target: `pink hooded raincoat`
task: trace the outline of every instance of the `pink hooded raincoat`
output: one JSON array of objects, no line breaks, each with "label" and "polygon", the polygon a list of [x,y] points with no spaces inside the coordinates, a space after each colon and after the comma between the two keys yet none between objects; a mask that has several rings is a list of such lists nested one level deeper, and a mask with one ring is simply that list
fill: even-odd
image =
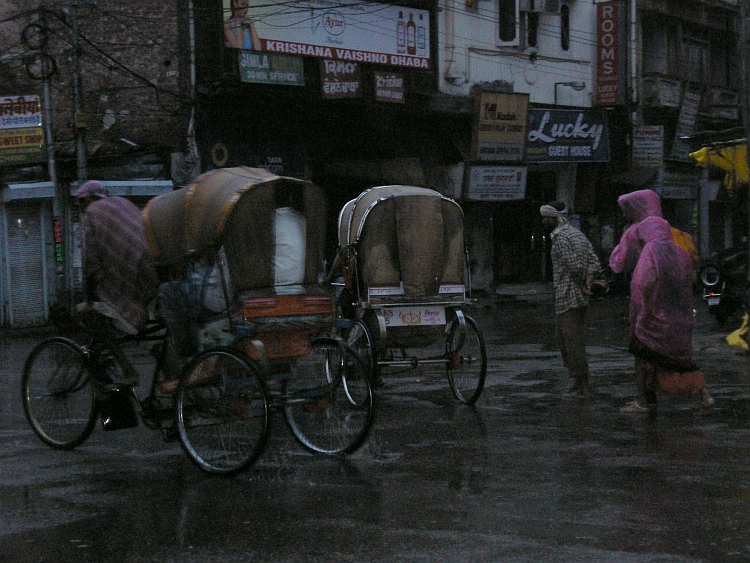
[{"label": "pink hooded raincoat", "polygon": [[630,320],[634,336],[649,349],[679,363],[692,364],[692,340],[694,324],[692,286],[692,264],[689,256],[674,240],[670,226],[662,217],[659,196],[651,190],[642,190],[621,196],[618,201],[625,217],[634,222],[625,232],[610,257],[610,265],[615,272],[632,272],[631,285]]}]

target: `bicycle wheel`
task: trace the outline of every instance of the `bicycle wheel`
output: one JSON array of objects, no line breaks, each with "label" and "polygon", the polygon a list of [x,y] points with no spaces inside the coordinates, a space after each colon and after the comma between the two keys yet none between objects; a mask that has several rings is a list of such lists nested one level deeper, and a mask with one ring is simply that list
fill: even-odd
[{"label": "bicycle wheel", "polygon": [[72,449],[86,440],[94,429],[97,416],[96,395],[91,382],[91,376],[85,355],[81,347],[73,341],[63,337],[53,337],[42,341],[30,353],[25,363],[21,383],[22,403],[25,415],[35,434],[45,443],[57,449]]},{"label": "bicycle wheel", "polygon": [[375,355],[374,342],[370,330],[362,320],[355,320],[344,335],[344,341],[357,353],[367,369],[370,375],[370,381],[373,382],[377,379],[377,363]]},{"label": "bicycle wheel", "polygon": [[460,401],[468,405],[475,404],[483,389],[486,376],[487,357],[484,340],[473,318],[465,316],[465,331],[462,330],[459,322],[455,319],[449,329],[446,345],[446,355],[447,359],[446,372],[454,396]]},{"label": "bicycle wheel", "polygon": [[367,375],[367,370],[357,354],[348,346],[332,338],[319,338],[312,341],[312,354],[297,359],[291,370],[291,376],[282,383],[285,417],[289,427],[296,439],[309,451],[330,455],[342,455],[355,451],[366,439],[373,421],[373,401],[371,387]]},{"label": "bicycle wheel", "polygon": [[181,443],[189,458],[202,470],[209,473],[230,475],[238,473],[250,466],[262,452],[266,444],[269,430],[269,415],[267,397],[264,386],[253,362],[234,350],[223,348],[217,348],[203,352],[193,359],[183,372],[174,398],[176,423]]}]

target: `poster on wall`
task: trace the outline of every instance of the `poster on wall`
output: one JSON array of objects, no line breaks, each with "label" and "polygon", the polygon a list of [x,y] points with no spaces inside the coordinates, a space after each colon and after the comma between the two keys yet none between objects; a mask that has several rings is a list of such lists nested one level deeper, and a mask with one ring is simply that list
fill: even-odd
[{"label": "poster on wall", "polygon": [[404,90],[404,82],[403,75],[400,73],[374,72],[375,90],[375,99],[380,102],[397,103],[405,103]]},{"label": "poster on wall", "polygon": [[332,60],[321,60],[320,65],[322,96],[326,99],[355,98],[361,97],[361,68],[358,63]]},{"label": "poster on wall", "polygon": [[430,12],[410,7],[364,2],[335,2],[323,0],[313,0],[306,2],[269,2],[265,0],[223,0],[225,41],[227,47],[273,53],[423,69],[430,69]]},{"label": "poster on wall", "polygon": [[523,200],[525,196],[527,173],[527,168],[520,166],[470,166],[468,173],[465,194],[465,199],[475,201],[490,201],[494,202],[505,201]]},{"label": "poster on wall", "polygon": [[634,129],[633,136],[632,158],[634,166],[647,167],[659,167],[663,164],[664,148],[664,130],[663,126],[639,126]]},{"label": "poster on wall", "polygon": [[523,159],[526,119],[529,98],[529,94],[488,92],[477,89],[475,93],[474,114],[474,125],[472,131],[472,159],[483,161],[498,161],[519,162]]},{"label": "poster on wall", "polygon": [[11,96],[0,97],[0,165],[20,165],[46,161],[46,154],[42,122],[41,106],[39,96],[33,95]]},{"label": "poster on wall", "polygon": [[701,97],[700,93],[686,89],[683,97],[677,124],[673,145],[669,155],[670,160],[685,162],[692,162],[688,155],[691,151],[689,144],[684,138],[690,136],[694,133],[696,120],[700,104]]}]

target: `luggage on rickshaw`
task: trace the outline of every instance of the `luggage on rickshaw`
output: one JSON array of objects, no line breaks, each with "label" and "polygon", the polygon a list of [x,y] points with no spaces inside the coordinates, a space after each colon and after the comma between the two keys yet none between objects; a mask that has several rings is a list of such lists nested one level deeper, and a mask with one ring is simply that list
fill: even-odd
[{"label": "luggage on rickshaw", "polygon": [[[395,185],[370,188],[346,204],[339,213],[338,228],[339,250],[344,266],[346,295],[350,295],[355,314],[346,331],[347,340],[371,363],[372,372],[379,378],[385,369],[406,368],[440,369],[445,371],[455,398],[472,405],[481,394],[486,376],[486,351],[483,338],[475,321],[464,313],[469,282],[468,263],[465,251],[462,209],[456,202],[429,188]],[[414,349],[423,349],[427,356],[417,357]]]},{"label": "luggage on rickshaw", "polygon": [[[259,168],[238,167],[209,171],[188,187],[154,198],[143,212],[148,239],[158,259],[167,284],[179,288],[187,305],[171,317],[185,320],[179,327],[194,334],[186,339],[195,354],[175,386],[175,402],[180,439],[189,456],[204,470],[230,474],[251,465],[259,455],[266,443],[270,410],[281,409],[294,436],[309,450],[329,454],[350,453],[365,441],[372,419],[372,397],[366,369],[357,355],[344,343],[329,336],[334,322],[334,301],[317,284],[323,261],[326,209],[322,191],[311,182],[275,175]],[[224,307],[208,306],[208,301],[216,301],[217,290]]]}]

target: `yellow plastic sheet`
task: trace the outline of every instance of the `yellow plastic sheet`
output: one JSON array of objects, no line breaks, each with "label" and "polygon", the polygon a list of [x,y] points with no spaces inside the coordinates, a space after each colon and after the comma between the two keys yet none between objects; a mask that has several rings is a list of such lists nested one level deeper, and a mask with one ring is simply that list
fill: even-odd
[{"label": "yellow plastic sheet", "polygon": [[748,322],[749,318],[747,313],[743,316],[743,321],[741,327],[727,336],[726,340],[728,344],[742,348],[746,350],[750,349],[748,342]]},{"label": "yellow plastic sheet", "polygon": [[737,187],[738,183],[748,183],[747,147],[745,139],[740,139],[734,144],[718,147],[719,146],[704,147],[688,155],[695,160],[697,165],[702,167],[706,167],[710,165],[715,166],[727,171],[724,182],[727,189],[731,190]]}]

